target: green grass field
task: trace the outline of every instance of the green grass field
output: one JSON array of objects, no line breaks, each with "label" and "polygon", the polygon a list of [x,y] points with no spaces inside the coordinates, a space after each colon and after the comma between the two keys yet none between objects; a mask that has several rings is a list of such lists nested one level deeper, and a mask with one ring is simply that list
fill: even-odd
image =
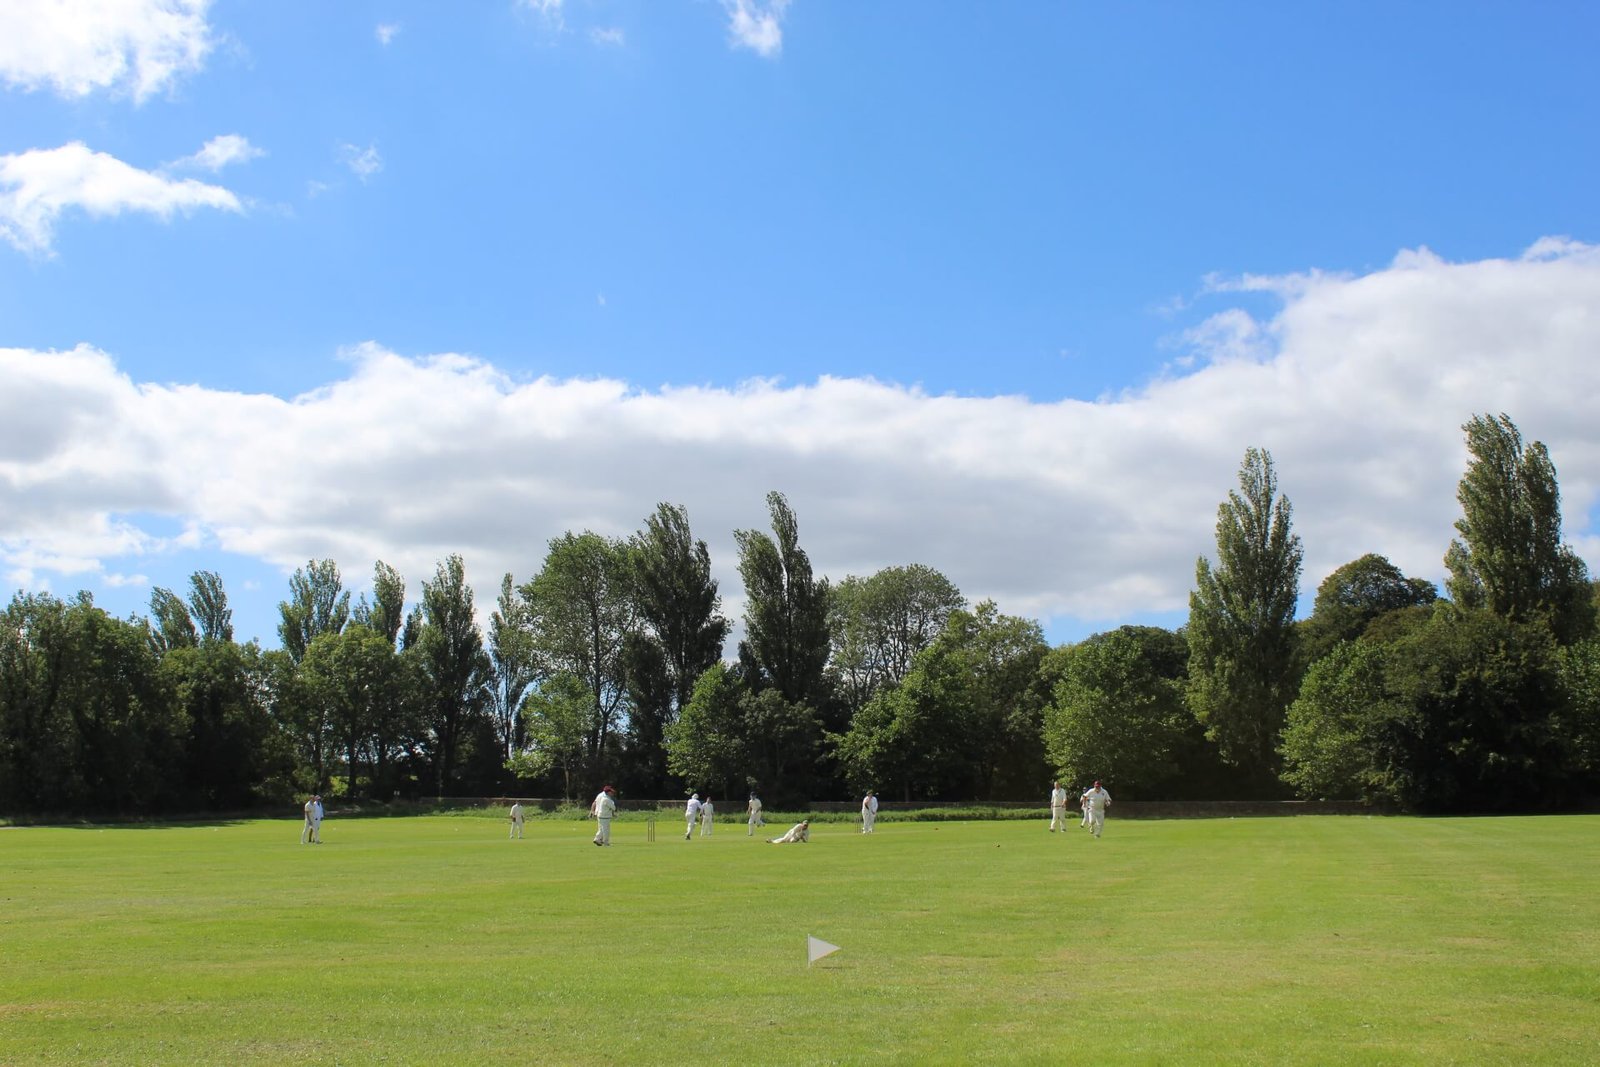
[{"label": "green grass field", "polygon": [[[591,846],[592,823],[530,821],[526,841],[508,842],[503,820],[464,817],[328,820],[322,847],[299,846],[297,820],[136,828],[0,829],[0,1063],[176,1064],[397,1063],[610,1064],[1600,1063],[1600,818],[1407,819],[1350,817],[1124,822],[1111,817],[1104,839],[1047,833],[1042,823],[892,823],[867,838],[843,824],[817,826],[810,845],[768,846],[726,819],[713,838],[684,842],[681,823],[662,818],[654,845],[638,820],[615,823],[612,849]],[[807,934],[843,947],[808,969]]]}]

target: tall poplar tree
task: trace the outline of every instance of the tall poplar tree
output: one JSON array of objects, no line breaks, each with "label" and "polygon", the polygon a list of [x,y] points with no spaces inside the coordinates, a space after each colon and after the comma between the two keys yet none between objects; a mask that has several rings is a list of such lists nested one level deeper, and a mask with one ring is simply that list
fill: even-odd
[{"label": "tall poplar tree", "polygon": [[734,532],[739,554],[739,572],[745,587],[747,604],[744,616],[746,635],[740,646],[740,660],[754,666],[757,677],[749,679],[759,687],[775,687],[788,702],[819,708],[825,696],[824,675],[830,648],[828,617],[831,590],[827,579],[815,580],[808,554],[799,547],[797,521],[784,495],[775,491],[766,496],[772,519],[772,536],[754,529]]},{"label": "tall poplar tree", "polygon": [[475,617],[473,592],[465,579],[462,557],[453,554],[437,566],[434,582],[422,582],[422,625],[415,643],[428,687],[426,701],[428,726],[433,737],[436,784],[440,796],[453,779],[462,742],[476,717],[482,715],[487,701],[491,667]]},{"label": "tall poplar tree", "polygon": [[282,646],[296,663],[301,660],[312,641],[324,633],[341,633],[350,616],[350,594],[343,590],[339,568],[333,559],[310,560],[305,568],[297,569],[290,580],[290,599],[279,603],[281,621],[278,630]]},{"label": "tall poplar tree", "polygon": [[190,612],[198,627],[201,640],[231,642],[233,638],[232,614],[221,577],[213,571],[203,570],[192,573],[190,581],[191,589],[188,603]]},{"label": "tall poplar tree", "polygon": [[693,539],[685,507],[661,503],[634,541],[636,591],[640,616],[661,648],[673,689],[675,709],[687,706],[700,675],[720,660],[729,624],[720,613],[720,597],[705,541]]},{"label": "tall poplar tree", "polygon": [[1561,538],[1560,498],[1555,468],[1542,442],[1524,443],[1519,430],[1506,414],[1475,416],[1463,426],[1471,459],[1456,494],[1464,513],[1455,525],[1462,538],[1453,541],[1444,560],[1450,573],[1446,586],[1453,601],[1463,608],[1484,608],[1516,623],[1544,619],[1559,642],[1569,644],[1594,632],[1596,608],[1585,564]]},{"label": "tall poplar tree", "polygon": [[630,749],[634,787],[660,792],[667,786],[668,765],[664,746],[666,728],[689,704],[699,677],[720,661],[729,623],[720,613],[720,597],[705,542],[692,537],[686,508],[661,502],[633,541],[634,588],[642,629],[626,638],[624,653],[630,700]]},{"label": "tall poplar tree", "polygon": [[1188,703],[1227,763],[1264,788],[1277,778],[1279,736],[1298,685],[1294,619],[1303,555],[1300,538],[1291,532],[1292,508],[1287,498],[1279,495],[1270,453],[1250,447],[1239,469],[1239,486],[1219,507],[1216,529],[1217,565],[1199,557],[1187,633],[1190,651]]}]

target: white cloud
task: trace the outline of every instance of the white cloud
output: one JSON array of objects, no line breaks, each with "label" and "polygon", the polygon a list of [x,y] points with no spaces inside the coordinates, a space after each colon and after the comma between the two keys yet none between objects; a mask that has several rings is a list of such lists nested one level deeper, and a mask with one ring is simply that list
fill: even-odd
[{"label": "white cloud", "polygon": [[49,253],[56,222],[62,214],[75,209],[94,217],[113,217],[126,212],[143,212],[164,219],[202,207],[239,212],[244,209],[237,197],[227,189],[190,179],[176,180],[155,172],[143,171],[105,153],[94,152],[78,141],[57,148],[0,156],[0,236],[20,250],[33,253]]},{"label": "white cloud", "polygon": [[540,18],[549,28],[557,30],[564,28],[563,10],[563,0],[516,0],[516,6],[531,12]]},{"label": "white cloud", "polygon": [[915,560],[941,569],[971,598],[995,596],[1004,611],[1104,628],[1144,614],[1185,610],[1197,555],[1214,556],[1214,520],[1248,445],[1270,449],[1306,548],[1305,594],[1334,568],[1369,551],[1385,554],[1408,574],[1438,579],[1458,508],[1453,495],[1467,458],[1459,425],[1474,413],[1508,411],[1529,438],[1546,442],[1560,471],[1569,540],[1599,564],[1600,430],[1587,401],[1600,394],[1600,248],[1540,243],[1522,258],[1456,263],[1406,253],[1384,270],[1285,287],[1282,308],[1257,322],[1235,307],[1218,309],[1213,334],[1254,338],[1246,355],[1215,346],[1198,351],[1194,370],[1109,399],[1039,403],[1023,397],[945,397],[867,379],[825,379],[796,387],[755,380],[735,388],[671,387],[647,391],[613,380],[516,380],[480,359],[448,354],[409,359],[369,343],[351,350],[348,375],[294,399],[131,381],[108,356],[87,346],[67,352],[0,351],[0,572],[74,589],[82,574],[136,571],[143,555],[180,552],[183,537],[288,571],[314,557],[333,557],[354,580],[381,557],[417,583],[448,553],[461,551],[484,604],[502,573],[532,576],[548,539],[572,528],[625,536],[662,500],[686,504],[697,536],[707,539],[732,614],[740,609],[733,529],[766,526],[764,494],[775,487],[788,494],[815,566],[836,578]]},{"label": "white cloud", "polygon": [[167,165],[169,169],[202,169],[215,173],[229,165],[246,162],[265,155],[265,151],[251,144],[246,137],[236,134],[227,134],[212,138],[196,153]]},{"label": "white cloud", "polygon": [[398,24],[383,23],[377,26],[374,34],[381,45],[388,46],[399,33],[402,27]]},{"label": "white cloud", "polygon": [[781,52],[783,35],[781,25],[790,0],[727,0],[721,0],[729,18],[729,36],[732,47],[750,49],[765,57],[772,58]]},{"label": "white cloud", "polygon": [[344,163],[362,182],[366,182],[370,177],[383,169],[383,160],[375,146],[370,145],[364,149],[352,144],[342,144],[340,148],[340,158]]},{"label": "white cloud", "polygon": [[64,97],[83,97],[99,89],[127,92],[138,102],[172,84],[179,77],[199,70],[214,43],[206,15],[211,0],[8,0],[0,6],[0,78],[13,87],[31,90],[48,87]]},{"label": "white cloud", "polygon": [[618,47],[625,45],[626,39],[624,30],[619,27],[595,27],[590,29],[589,34],[592,42],[599,45]]}]

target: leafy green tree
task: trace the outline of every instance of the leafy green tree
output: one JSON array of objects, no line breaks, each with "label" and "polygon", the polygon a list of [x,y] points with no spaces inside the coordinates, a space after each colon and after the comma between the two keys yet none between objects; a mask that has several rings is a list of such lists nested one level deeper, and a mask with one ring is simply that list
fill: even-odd
[{"label": "leafy green tree", "polygon": [[1184,699],[1188,649],[1183,636],[1155,627],[1126,626],[1088,639],[1064,651],[1051,702],[1044,710],[1044,738],[1048,757],[1062,781],[1086,784],[1098,778],[1117,783],[1118,790],[1131,796],[1156,797],[1182,774],[1180,761],[1187,750],[1194,721]]},{"label": "leafy green tree", "polygon": [[427,686],[425,719],[437,790],[440,796],[453,784],[462,743],[487,707],[491,667],[475,617],[472,588],[466,582],[462,557],[453,554],[437,566],[433,582],[424,582],[421,606],[424,619],[416,644],[416,657]]},{"label": "leafy green tree", "polygon": [[1294,618],[1303,554],[1299,537],[1291,532],[1292,505],[1279,494],[1271,458],[1264,449],[1248,448],[1239,473],[1240,486],[1219,508],[1216,532],[1218,562],[1214,568],[1203,556],[1197,562],[1196,589],[1191,595],[1187,632],[1190,649],[1188,702],[1224,758],[1258,788],[1271,789],[1278,772],[1277,748],[1286,710],[1298,687]]},{"label": "leafy green tree", "polygon": [[1359,638],[1374,620],[1388,613],[1414,607],[1430,605],[1438,599],[1437,589],[1425,579],[1408,578],[1384,556],[1369,553],[1336,569],[1319,585],[1312,614],[1302,625],[1303,654],[1305,662],[1314,663],[1340,642]]},{"label": "leafy green tree", "polygon": [[881,690],[857,713],[848,730],[835,737],[834,755],[853,788],[875,788],[910,799],[987,799],[1028,795],[1046,775],[1040,738],[1046,695],[1037,683],[1046,648],[1038,623],[1001,614],[993,603],[985,600],[972,611],[952,611],[940,636],[917,656],[899,687]]},{"label": "leafy green tree", "polygon": [[272,747],[269,743],[272,726],[262,697],[265,671],[259,647],[253,642],[244,646],[213,636],[194,646],[170,649],[161,659],[157,672],[186,724],[183,763],[168,770],[182,781],[186,804],[212,810],[238,810],[265,798],[261,789],[271,770]]},{"label": "leafy green tree", "polygon": [[632,549],[629,544],[586,531],[578,536],[569,532],[551,541],[543,570],[521,588],[541,678],[568,675],[582,680],[589,694],[589,721],[586,733],[586,770],[597,778],[607,777],[609,760],[626,707],[627,679],[623,653],[627,636],[637,630],[637,602],[634,594]]},{"label": "leafy green tree", "polygon": [[1592,796],[1600,792],[1600,637],[1592,637],[1562,649],[1559,665],[1561,679],[1566,695],[1566,712],[1558,731],[1568,745],[1573,766],[1579,777],[1581,790]]},{"label": "leafy green tree", "polygon": [[0,800],[8,810],[59,812],[148,812],[169,807],[176,800],[176,770],[181,763],[184,726],[160,680],[147,625],[114,618],[96,606],[87,593],[67,604],[46,595],[16,596],[0,620]]},{"label": "leafy green tree", "polygon": [[329,792],[330,765],[336,751],[337,740],[333,710],[327,702],[319,698],[293,656],[286,649],[274,649],[262,653],[262,668],[266,679],[267,707],[279,741],[290,750],[295,767],[288,784],[292,792]]},{"label": "leafy green tree", "polygon": [[1564,645],[1594,633],[1597,612],[1585,564],[1562,539],[1556,470],[1543,443],[1535,441],[1525,447],[1519,429],[1503,414],[1475,416],[1463,426],[1471,459],[1456,494],[1464,513],[1455,525],[1462,538],[1452,542],[1444,561],[1451,575],[1446,585],[1453,602],[1464,608],[1482,608],[1519,623],[1541,618]]},{"label": "leafy green tree", "polygon": [[808,555],[799,547],[797,521],[784,495],[773,491],[766,496],[772,520],[772,536],[757,530],[734,531],[739,553],[739,572],[746,591],[745,638],[740,645],[740,661],[748,665],[750,683],[755,688],[775,687],[789,703],[820,707],[827,699],[824,675],[830,649],[828,622],[830,587],[826,578],[815,580]]},{"label": "leafy green tree", "polygon": [[560,770],[564,798],[570,802],[576,798],[576,786],[583,767],[591,716],[591,695],[583,680],[569,674],[558,674],[544,680],[528,693],[520,712],[526,729],[526,743],[506,764],[517,778],[529,781],[542,778],[554,770]]},{"label": "leafy green tree", "polygon": [[1312,668],[1291,711],[1284,739],[1285,777],[1302,796],[1353,797],[1428,813],[1542,810],[1567,804],[1583,790],[1582,751],[1574,736],[1574,703],[1559,648],[1544,622],[1517,623],[1488,610],[1437,611],[1385,642],[1371,634],[1340,646]]},{"label": "leafy green tree", "polygon": [[920,564],[886,567],[868,578],[849,577],[834,587],[830,605],[831,665],[837,691],[852,715],[877,692],[898,685],[910,669],[914,658],[940,634],[951,613],[966,606],[958,589],[939,570]]},{"label": "leafy green tree", "polygon": [[626,731],[626,764],[618,777],[624,779],[633,793],[649,796],[673,795],[665,745],[666,728],[677,716],[677,707],[674,683],[662,644],[647,632],[633,632],[624,637],[623,663],[627,686],[628,721]]},{"label": "leafy green tree", "polygon": [[1391,802],[1397,800],[1396,767],[1392,765],[1386,741],[1393,733],[1392,726],[1407,714],[1392,698],[1386,680],[1387,647],[1378,641],[1361,639],[1340,643],[1308,669],[1297,698],[1288,709],[1282,745],[1283,778],[1302,798]]},{"label": "leafy green tree", "polygon": [[691,698],[674,721],[667,726],[665,739],[669,770],[695,788],[717,788],[724,792],[743,784],[748,762],[742,701],[749,691],[736,671],[719,662],[706,670],[696,682]]},{"label": "leafy green tree", "polygon": [[1381,751],[1400,804],[1418,811],[1529,810],[1558,805],[1569,799],[1576,784],[1576,769],[1563,730],[1566,693],[1561,683],[1556,643],[1543,622],[1519,623],[1487,611],[1441,613],[1390,647],[1386,675],[1387,691],[1404,712],[1391,723]]},{"label": "leafy green tree", "polygon": [[300,661],[313,640],[322,634],[341,632],[349,619],[350,609],[350,595],[343,588],[338,566],[331,560],[310,560],[305,568],[297,569],[290,579],[290,598],[279,603],[281,621],[278,629],[281,645],[296,663]]},{"label": "leafy green tree", "polygon": [[314,639],[300,665],[302,682],[315,702],[328,713],[330,731],[344,750],[347,796],[360,795],[363,764],[368,770],[367,780],[375,789],[381,778],[379,768],[393,742],[408,696],[399,655],[387,637],[363,624],[355,622],[338,634],[328,633]]}]

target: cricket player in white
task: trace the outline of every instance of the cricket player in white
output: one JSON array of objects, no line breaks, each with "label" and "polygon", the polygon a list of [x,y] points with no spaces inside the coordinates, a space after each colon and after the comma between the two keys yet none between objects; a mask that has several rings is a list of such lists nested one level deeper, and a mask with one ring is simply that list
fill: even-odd
[{"label": "cricket player in white", "polygon": [[708,794],[701,806],[700,817],[701,837],[710,836],[713,832],[714,814],[712,799]]},{"label": "cricket player in white", "polygon": [[878,801],[874,791],[869,790],[862,802],[862,833],[867,834],[874,832],[875,820],[878,809]]},{"label": "cricket player in white", "polygon": [[303,807],[304,821],[301,839],[302,844],[313,841],[314,823],[313,815],[315,808],[315,798],[308,798]]},{"label": "cricket player in white", "polygon": [[1111,804],[1111,798],[1109,794],[1102,786],[1100,782],[1096,781],[1091,789],[1084,794],[1090,819],[1090,831],[1096,838],[1100,838],[1103,828],[1106,809]]},{"label": "cricket player in white", "polygon": [[613,786],[605,785],[592,804],[592,812],[598,823],[598,828],[593,843],[598,846],[611,846],[610,833],[611,823],[616,811]]},{"label": "cricket player in white", "polygon": [[509,816],[510,824],[510,838],[519,839],[523,838],[525,816],[523,808],[519,800],[512,805]]},{"label": "cricket player in white", "polygon": [[686,823],[685,840],[692,839],[693,832],[700,813],[701,803],[698,793],[694,793],[687,803],[685,811]]},{"label": "cricket player in white", "polygon": [[769,843],[779,844],[784,843],[806,843],[809,839],[809,821],[805,820],[795,825],[780,838],[770,839]]},{"label": "cricket player in white", "polygon": [[764,824],[762,817],[762,805],[758,795],[751,793],[747,807],[748,823],[747,836],[753,836],[754,829]]},{"label": "cricket player in white", "polygon": [[1053,785],[1050,797],[1050,805],[1051,815],[1050,832],[1056,832],[1058,828],[1065,833],[1066,823],[1067,792],[1057,780]]},{"label": "cricket player in white", "polygon": [[1080,822],[1080,827],[1092,829],[1091,806],[1089,800],[1089,793],[1093,790],[1085,790],[1080,797],[1080,807],[1082,815]]},{"label": "cricket player in white", "polygon": [[311,825],[312,843],[321,844],[320,828],[324,815],[324,808],[320,795],[314,795],[312,799],[311,814]]}]

